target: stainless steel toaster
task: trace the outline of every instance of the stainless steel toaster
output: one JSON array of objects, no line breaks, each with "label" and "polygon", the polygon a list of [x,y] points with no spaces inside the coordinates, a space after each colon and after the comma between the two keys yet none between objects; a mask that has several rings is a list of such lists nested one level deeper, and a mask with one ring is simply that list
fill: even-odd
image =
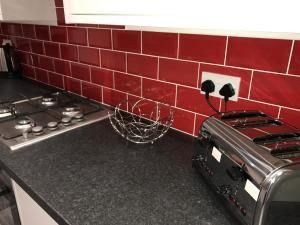
[{"label": "stainless steel toaster", "polygon": [[205,120],[201,126],[196,146],[196,153],[193,159],[193,165],[196,169],[208,182],[219,195],[224,203],[239,220],[242,224],[251,225],[300,225],[300,133],[298,129],[282,121],[273,118],[262,112],[256,111],[236,111],[214,115]]}]

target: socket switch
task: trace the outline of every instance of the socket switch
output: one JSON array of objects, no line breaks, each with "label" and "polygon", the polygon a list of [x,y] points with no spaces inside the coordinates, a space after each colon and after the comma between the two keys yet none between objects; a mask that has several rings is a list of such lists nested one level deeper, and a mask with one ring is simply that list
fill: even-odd
[{"label": "socket switch", "polygon": [[[235,91],[235,95],[230,98],[230,100],[236,101],[238,100],[240,85],[241,78],[239,77],[232,76],[214,73],[208,72],[203,72],[202,75],[202,79],[201,83],[207,80],[211,80],[214,82],[215,86],[215,91],[209,95],[223,99],[224,97],[219,94],[220,89],[226,84],[229,83],[232,85]],[[201,91],[201,93],[205,94],[205,93]]]}]

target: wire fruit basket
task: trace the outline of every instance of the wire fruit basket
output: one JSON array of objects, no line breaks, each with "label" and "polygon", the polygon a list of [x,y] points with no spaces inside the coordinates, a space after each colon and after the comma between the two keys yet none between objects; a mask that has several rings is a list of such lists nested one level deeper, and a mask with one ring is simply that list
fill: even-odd
[{"label": "wire fruit basket", "polygon": [[109,119],[112,126],[117,133],[127,140],[134,143],[139,144],[152,143],[163,136],[168,130],[171,126],[174,120],[174,116],[175,112],[173,108],[169,105],[160,103],[153,102],[145,99],[141,99],[134,102],[125,100],[120,103],[115,107],[114,112],[110,115]]}]

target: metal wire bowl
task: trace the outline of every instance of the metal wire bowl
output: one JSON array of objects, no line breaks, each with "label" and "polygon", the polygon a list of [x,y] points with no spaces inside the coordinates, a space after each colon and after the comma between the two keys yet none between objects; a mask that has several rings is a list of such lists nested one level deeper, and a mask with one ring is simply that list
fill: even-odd
[{"label": "metal wire bowl", "polygon": [[123,101],[116,106],[113,113],[109,118],[112,126],[116,132],[124,138],[131,142],[139,144],[152,143],[156,140],[162,137],[168,130],[172,124],[174,119],[174,115],[175,111],[171,106],[164,104],[158,103],[143,99],[134,102],[130,101]]}]

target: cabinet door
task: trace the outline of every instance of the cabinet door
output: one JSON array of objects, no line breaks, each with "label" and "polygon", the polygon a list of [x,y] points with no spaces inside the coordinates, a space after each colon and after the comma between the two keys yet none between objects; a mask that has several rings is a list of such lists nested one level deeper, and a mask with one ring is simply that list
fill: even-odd
[{"label": "cabinet door", "polygon": [[57,25],[56,11],[55,7],[54,0],[0,0],[1,13],[2,17],[0,20],[10,22],[31,23],[36,24]]},{"label": "cabinet door", "polygon": [[13,191],[14,191],[15,196],[18,209],[21,222],[22,225],[58,225],[37,203],[15,182],[12,180]]}]

